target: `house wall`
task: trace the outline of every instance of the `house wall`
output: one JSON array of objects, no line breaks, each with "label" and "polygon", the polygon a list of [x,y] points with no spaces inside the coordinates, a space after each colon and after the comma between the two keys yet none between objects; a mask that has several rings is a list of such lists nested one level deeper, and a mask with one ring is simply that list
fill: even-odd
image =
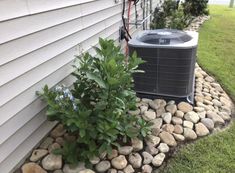
[{"label": "house wall", "polygon": [[[45,84],[52,87],[59,83],[63,83],[67,85],[71,85],[74,79],[70,74],[73,70],[71,67],[75,55],[79,55],[84,51],[88,51],[94,55],[94,51],[90,48],[98,43],[98,37],[108,38],[116,40],[117,44],[125,45],[125,42],[118,43],[119,33],[119,27],[122,26],[121,16],[122,6],[122,0],[117,3],[113,0],[29,0],[1,0],[0,3],[0,154],[0,172],[6,173],[12,171],[16,166],[32,149],[53,127],[56,123],[46,121],[45,110],[45,103],[40,100],[35,94],[36,91],[40,91]],[[153,9],[158,5],[159,0],[153,0]],[[139,3],[137,9],[141,18],[142,10]],[[133,25],[130,32],[133,34],[138,30]],[[134,20],[134,7],[132,10],[132,17]]]}]

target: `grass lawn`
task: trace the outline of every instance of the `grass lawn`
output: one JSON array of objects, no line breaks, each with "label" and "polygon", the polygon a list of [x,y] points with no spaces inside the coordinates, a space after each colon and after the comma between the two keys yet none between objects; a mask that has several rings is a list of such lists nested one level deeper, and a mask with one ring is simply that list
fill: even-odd
[{"label": "grass lawn", "polygon": [[[211,20],[204,24],[200,31],[200,38],[198,52],[198,61],[200,65],[217,79],[231,96],[235,99],[235,8],[231,9],[223,6],[210,6]],[[180,149],[177,154],[170,159],[166,167],[162,172],[165,173],[235,173],[235,123],[229,129],[222,132],[201,139]]]}]

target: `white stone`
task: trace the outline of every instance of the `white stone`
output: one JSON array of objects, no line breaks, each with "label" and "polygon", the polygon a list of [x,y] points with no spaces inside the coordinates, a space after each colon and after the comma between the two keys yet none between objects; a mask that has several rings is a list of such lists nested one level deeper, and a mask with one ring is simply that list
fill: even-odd
[{"label": "white stone", "polygon": [[193,111],[191,111],[187,113],[184,115],[184,118],[188,121],[190,121],[194,123],[197,123],[199,120],[200,119],[197,113]]},{"label": "white stone", "polygon": [[44,169],[52,171],[58,169],[60,169],[62,166],[62,157],[63,156],[59,155],[50,154],[46,156],[42,161],[42,165]]},{"label": "white stone", "polygon": [[143,153],[142,151],[143,160],[143,164],[150,164],[152,162],[153,156],[147,152],[145,150]]},{"label": "white stone", "polygon": [[170,124],[172,118],[172,114],[169,112],[165,113],[163,113],[162,116],[164,122],[168,124]]},{"label": "white stone", "polygon": [[163,143],[159,143],[161,144],[158,146],[159,151],[163,153],[165,153],[169,152],[169,148],[167,144]]},{"label": "white stone", "polygon": [[119,156],[112,159],[111,162],[112,166],[117,169],[121,170],[125,168],[127,165],[127,161],[125,157],[126,156],[120,155]]},{"label": "white stone", "polygon": [[154,157],[152,161],[152,164],[157,167],[161,166],[165,158],[165,154],[164,153],[160,153]]}]

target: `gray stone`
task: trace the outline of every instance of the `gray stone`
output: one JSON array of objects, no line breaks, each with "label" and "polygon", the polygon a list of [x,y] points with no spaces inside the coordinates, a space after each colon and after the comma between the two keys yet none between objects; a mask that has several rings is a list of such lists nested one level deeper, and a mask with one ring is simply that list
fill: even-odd
[{"label": "gray stone", "polygon": [[81,171],[87,169],[85,167],[85,163],[83,162],[79,162],[77,165],[73,165],[65,164],[63,168],[63,172],[66,173],[77,173]]},{"label": "gray stone", "polygon": [[27,163],[23,165],[21,169],[22,171],[22,173],[48,173],[42,168],[40,168],[42,167],[35,163],[30,162],[32,163]]},{"label": "gray stone", "polygon": [[153,146],[146,146],[145,151],[151,154],[151,155],[155,155],[160,151],[158,149]]},{"label": "gray stone", "polygon": [[170,146],[176,146],[177,144],[174,138],[170,133],[164,131],[160,133],[159,136],[163,142]]},{"label": "gray stone", "polygon": [[126,173],[134,173],[135,171],[132,166],[133,165],[128,165],[127,167],[123,169],[123,172]]},{"label": "gray stone", "polygon": [[157,118],[149,122],[153,123],[154,124],[150,127],[153,128],[159,128],[160,129],[162,125],[163,121],[162,118]]},{"label": "gray stone", "polygon": [[80,173],[96,173],[90,169],[84,169],[84,170],[77,172]]},{"label": "gray stone", "polygon": [[160,107],[160,108],[156,110],[157,116],[157,117],[161,117],[163,113],[165,113],[166,112],[164,107]]},{"label": "gray stone", "polygon": [[159,143],[161,144],[158,146],[159,151],[163,153],[165,153],[169,152],[169,148],[167,144],[163,143]]},{"label": "gray stone", "polygon": [[183,135],[179,134],[173,133],[174,138],[178,141],[181,142],[185,140],[185,137]]},{"label": "gray stone", "polygon": [[139,151],[143,149],[143,141],[137,138],[133,138],[132,140],[131,138],[132,148],[133,146],[133,151]]},{"label": "gray stone", "polygon": [[184,112],[183,112],[179,110],[178,109],[175,113],[175,116],[181,118],[185,117],[184,116]]},{"label": "gray stone", "polygon": [[168,124],[170,124],[172,118],[172,114],[169,112],[165,112],[167,113],[163,113],[162,116],[164,122]]},{"label": "gray stone", "polygon": [[144,114],[144,112],[148,110],[148,106],[143,106],[145,105],[141,106],[140,107],[140,114]]},{"label": "gray stone", "polygon": [[66,131],[63,126],[64,125],[60,124],[58,125],[51,131],[50,136],[54,138],[55,138],[63,136],[66,132]]},{"label": "gray stone", "polygon": [[218,112],[218,114],[223,120],[227,121],[231,120],[231,119],[230,115],[226,112]]},{"label": "gray stone", "polygon": [[90,163],[94,165],[100,162],[100,158],[95,156],[96,157],[94,157],[90,159],[89,158]]},{"label": "gray stone", "polygon": [[128,162],[127,161],[125,157],[126,156],[120,155],[119,156],[112,159],[111,162],[112,166],[117,169],[121,170],[125,168],[126,167]]},{"label": "gray stone", "polygon": [[115,169],[110,169],[109,168],[108,173],[117,173],[117,170]]},{"label": "gray stone", "polygon": [[225,123],[223,119],[218,115],[214,112],[212,111],[207,111],[206,116],[207,114],[207,117],[212,119],[215,125],[220,124],[224,124]]},{"label": "gray stone", "polygon": [[142,152],[143,160],[143,164],[150,164],[152,162],[153,156],[147,152],[143,151],[145,152]]},{"label": "gray stone", "polygon": [[194,107],[194,110],[197,112],[203,112],[205,109],[202,107]]},{"label": "gray stone", "polygon": [[44,149],[37,149],[33,151],[30,158],[30,161],[35,162],[36,162],[42,158],[49,153],[48,152],[48,151]]},{"label": "gray stone", "polygon": [[172,119],[172,123],[176,125],[178,124],[179,125],[183,123],[182,119],[178,117],[173,117]]},{"label": "gray stone", "polygon": [[119,147],[118,150],[119,154],[124,155],[128,155],[133,151],[133,147],[131,146],[121,146],[123,147]]},{"label": "gray stone", "polygon": [[174,129],[174,125],[170,124],[165,124],[162,126],[162,130],[167,131],[165,132],[173,133]]},{"label": "gray stone", "polygon": [[185,138],[186,139],[193,140],[197,138],[197,135],[192,129],[188,128],[184,128],[184,133],[183,134]]},{"label": "gray stone", "polygon": [[189,103],[185,102],[180,102],[178,105],[178,110],[179,110],[185,113],[189,112],[193,110],[193,108]]},{"label": "gray stone", "polygon": [[205,136],[209,134],[209,131],[206,126],[202,123],[199,123],[195,125],[195,129],[197,136]]},{"label": "gray stone", "polygon": [[118,151],[116,149],[112,149],[112,151],[109,155],[108,153],[108,156],[107,156],[109,160],[110,160],[118,156]]},{"label": "gray stone", "polygon": [[63,156],[59,155],[50,154],[46,156],[42,161],[42,165],[44,169],[52,171],[55,170],[62,168],[62,157]]},{"label": "gray stone", "polygon": [[194,123],[197,123],[200,119],[197,113],[193,111],[191,111],[187,113],[184,115],[184,118],[188,121],[190,121]]},{"label": "gray stone", "polygon": [[160,134],[161,130],[160,128],[152,128],[151,131],[152,135],[157,136]]},{"label": "gray stone", "polygon": [[219,100],[215,99],[213,99],[212,102],[215,106],[221,107],[222,105],[222,104]]},{"label": "gray stone", "polygon": [[160,104],[155,103],[157,102],[152,101],[148,103],[150,104],[149,105],[152,109],[157,110],[160,106]]},{"label": "gray stone", "polygon": [[142,116],[144,120],[149,121],[154,120],[156,117],[156,113],[151,111],[145,111],[143,115]]},{"label": "gray stone", "polygon": [[52,143],[54,144],[51,144],[48,148],[49,153],[53,153],[54,150],[57,149],[61,148],[60,144],[56,143]]},{"label": "gray stone", "polygon": [[129,156],[129,160],[128,158],[129,163],[134,167],[132,168],[140,168],[142,164],[142,158],[139,153],[131,153]]},{"label": "gray stone", "polygon": [[50,137],[48,137],[40,144],[39,148],[44,149],[48,149],[49,145],[51,145],[53,143],[54,139]]},{"label": "gray stone", "polygon": [[150,145],[155,146],[159,144],[160,140],[160,138],[153,135],[148,135],[145,139],[147,145]]},{"label": "gray stone", "polygon": [[167,105],[165,109],[166,109],[166,111],[170,112],[173,116],[177,110],[177,106],[174,104],[170,104],[168,105]]},{"label": "gray stone", "polygon": [[111,166],[110,162],[105,160],[106,161],[102,161],[98,163],[95,167],[98,172],[102,173],[107,171]]},{"label": "gray stone", "polygon": [[165,158],[165,154],[164,153],[160,153],[154,157],[152,161],[152,164],[156,167],[157,167],[161,166]]},{"label": "gray stone", "polygon": [[143,165],[142,168],[142,172],[140,173],[152,173],[152,167],[149,165]]},{"label": "gray stone", "polygon": [[201,123],[203,123],[209,130],[213,130],[214,128],[214,123],[212,119],[208,118],[203,118],[202,120],[201,118]]},{"label": "gray stone", "polygon": [[201,119],[206,117],[206,111],[201,111],[203,112],[198,112],[198,115]]},{"label": "gray stone", "polygon": [[135,109],[137,110],[130,110],[127,112],[131,115],[135,116],[140,114],[140,109]]},{"label": "gray stone", "polygon": [[174,133],[181,134],[183,133],[183,127],[180,125],[175,125],[174,128]]}]

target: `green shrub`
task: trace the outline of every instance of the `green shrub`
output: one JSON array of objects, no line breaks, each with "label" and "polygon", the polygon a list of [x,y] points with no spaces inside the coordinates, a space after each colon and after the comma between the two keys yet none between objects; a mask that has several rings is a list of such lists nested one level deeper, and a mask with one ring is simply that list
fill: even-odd
[{"label": "green shrub", "polygon": [[87,53],[82,56],[77,58],[77,63],[73,74],[77,79],[73,84],[73,89],[70,89],[64,86],[57,86],[54,90],[49,90],[47,86],[44,87],[42,95],[47,102],[48,105],[47,114],[49,120],[55,120],[63,124],[69,133],[75,134],[78,138],[74,143],[66,143],[62,150],[57,150],[56,153],[62,154],[67,162],[71,163],[75,163],[78,161],[85,161],[104,152],[111,152],[113,146],[119,146],[120,141],[127,142],[134,137],[145,137],[149,130],[149,124],[139,117],[128,114],[128,110],[136,110],[136,93],[132,90],[133,86],[133,73],[139,72],[137,69],[138,65],[144,62],[134,54],[128,58],[128,63],[126,63],[126,57],[121,53],[120,48],[115,46],[114,41],[99,39],[100,48],[95,48],[97,55],[93,56]]},{"label": "green shrub", "polygon": [[174,29],[179,29],[181,30],[188,26],[189,23],[191,19],[190,15],[185,14],[183,9],[181,7],[177,9],[177,5],[176,1],[172,0],[165,0],[163,4],[161,9],[157,8],[155,9],[154,13],[154,17],[150,25],[150,28],[153,29],[169,28]]},{"label": "green shrub", "polygon": [[209,14],[208,5],[207,7],[208,1],[209,0],[185,0],[184,4],[183,2],[182,5],[184,9],[184,13],[187,14],[189,14],[193,16],[207,15]]}]

